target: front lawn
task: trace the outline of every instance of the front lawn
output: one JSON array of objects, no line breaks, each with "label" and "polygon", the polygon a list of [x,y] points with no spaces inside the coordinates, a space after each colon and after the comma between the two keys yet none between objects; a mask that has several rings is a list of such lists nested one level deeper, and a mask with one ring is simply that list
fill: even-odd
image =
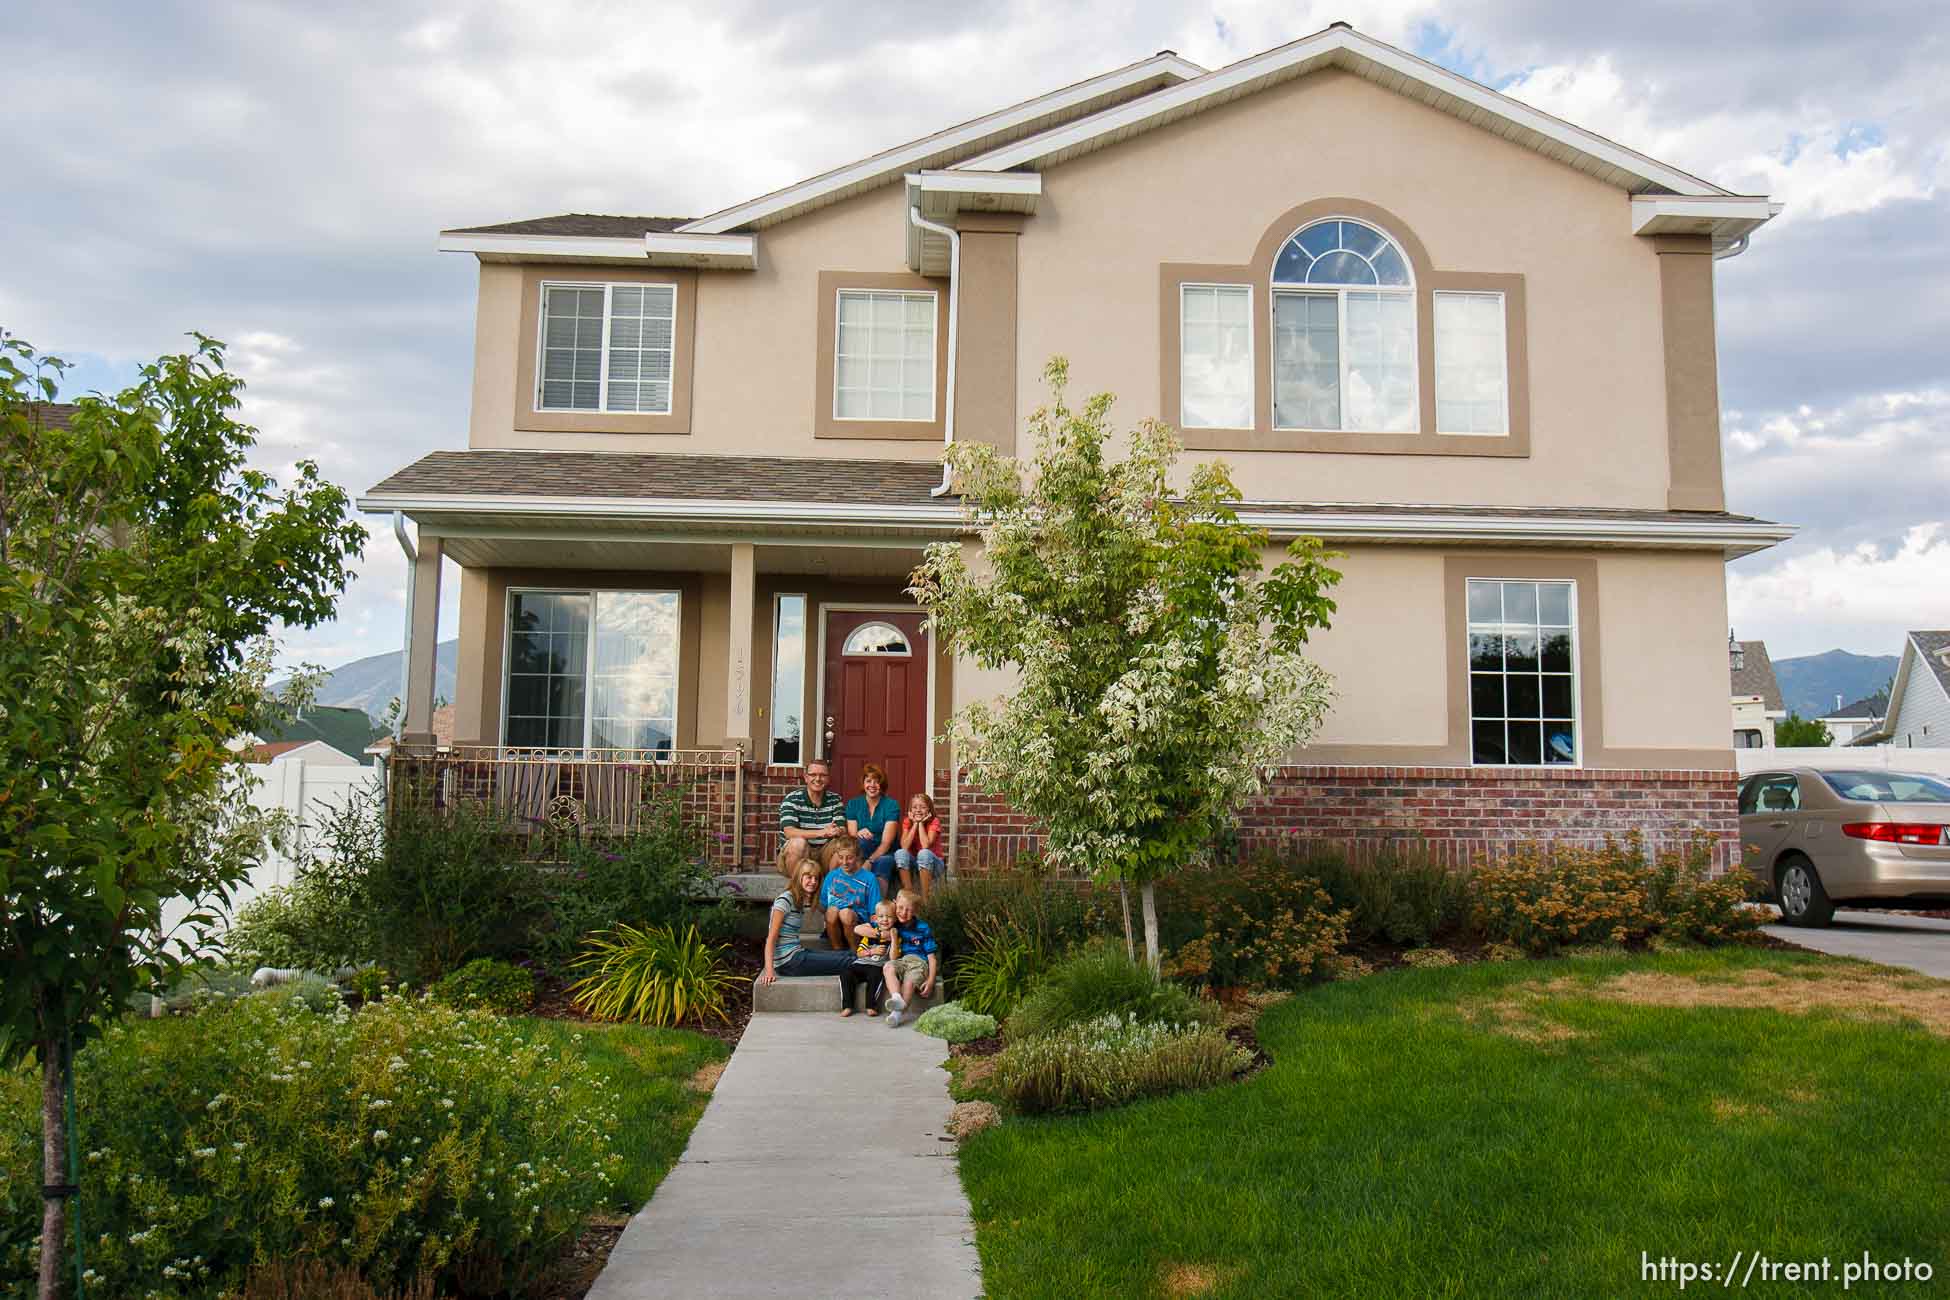
[{"label": "front lawn", "polygon": [[1013,1120],[964,1144],[960,1167],[974,1210],[985,1285],[991,1296],[1606,1295],[1678,1293],[1677,1281],[1641,1281],[1641,1254],[1724,1263],[1755,1250],[1781,1260],[1832,1259],[1835,1280],[1800,1287],[1776,1281],[1763,1294],[1838,1294],[1843,1260],[1912,1258],[1934,1266],[1934,1283],[1874,1288],[1874,1295],[1936,1294],[1950,1273],[1950,984],[1801,953],[1734,948],[1658,955],[1489,964],[1388,974],[1316,988],[1266,1012],[1257,1033],[1275,1064],[1241,1084],[1075,1119]]},{"label": "front lawn", "polygon": [[720,1041],[688,1030],[653,1028],[641,1025],[584,1023],[525,1016],[515,1021],[530,1038],[540,1035],[567,1046],[578,1033],[582,1037],[581,1053],[605,1080],[605,1096],[617,1109],[619,1122],[610,1135],[610,1148],[624,1159],[613,1189],[612,1209],[627,1215],[642,1207],[678,1159],[709,1098],[709,1085],[715,1082],[716,1068],[699,1075],[707,1067],[721,1067],[731,1050]]}]

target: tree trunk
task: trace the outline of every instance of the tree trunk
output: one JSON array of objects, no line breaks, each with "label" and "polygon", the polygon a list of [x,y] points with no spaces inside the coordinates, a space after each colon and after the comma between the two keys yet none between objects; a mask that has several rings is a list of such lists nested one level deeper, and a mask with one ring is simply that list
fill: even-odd
[{"label": "tree trunk", "polygon": [[1147,964],[1154,976],[1161,976],[1161,955],[1159,949],[1157,914],[1153,882],[1147,881],[1141,887],[1141,896]]},{"label": "tree trunk", "polygon": [[[65,1165],[66,1133],[64,1109],[64,1058],[59,1041],[44,1041],[39,1044],[42,1073],[43,1183],[49,1185],[66,1183]],[[44,1202],[38,1300],[57,1300],[62,1293],[62,1269],[67,1257],[65,1250],[67,1203],[63,1197],[48,1197]]]},{"label": "tree trunk", "polygon": [[1118,883],[1127,958],[1135,965],[1136,953],[1131,910],[1128,895],[1128,883],[1120,879]]}]

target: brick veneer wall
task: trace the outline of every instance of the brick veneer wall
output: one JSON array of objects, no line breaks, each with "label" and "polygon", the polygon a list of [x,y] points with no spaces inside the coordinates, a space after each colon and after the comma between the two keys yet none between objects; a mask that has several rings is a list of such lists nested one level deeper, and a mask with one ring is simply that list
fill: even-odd
[{"label": "brick veneer wall", "polygon": [[[1715,869],[1725,869],[1738,859],[1737,775],[1732,772],[1685,770],[1595,770],[1288,766],[1277,770],[1265,791],[1242,808],[1238,826],[1242,844],[1254,848],[1295,840],[1332,845],[1360,858],[1411,845],[1457,867],[1531,841],[1591,844],[1640,829],[1653,849],[1675,846],[1700,829],[1715,838]],[[960,788],[961,833],[956,868],[973,872],[1002,864],[1041,843],[1033,824],[964,779]],[[945,808],[946,775],[936,782]]]}]

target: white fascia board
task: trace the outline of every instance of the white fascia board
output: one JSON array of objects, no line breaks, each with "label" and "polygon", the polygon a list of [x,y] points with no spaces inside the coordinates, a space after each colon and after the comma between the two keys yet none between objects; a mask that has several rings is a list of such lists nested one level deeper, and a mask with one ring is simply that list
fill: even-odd
[{"label": "white fascia board", "polygon": [[[1745,555],[1789,539],[1797,531],[1793,526],[1740,521],[1586,520],[1545,517],[1464,515],[1434,516],[1379,511],[1364,514],[1257,510],[1247,503],[1238,510],[1241,520],[1279,536],[1316,535],[1348,540],[1434,542],[1451,541],[1709,548]],[[367,513],[508,515],[711,522],[753,522],[777,524],[884,526],[893,508],[884,505],[665,499],[569,498],[445,494],[422,496],[368,496],[357,499],[356,508]],[[901,525],[955,532],[976,531],[960,505],[930,504],[898,507]]]},{"label": "white fascia board", "polygon": [[482,234],[442,232],[437,245],[439,251],[493,255],[531,260],[590,261],[595,260],[644,260],[647,255],[642,239],[586,236]]},{"label": "white fascia board", "polygon": [[1035,172],[977,172],[954,170],[925,170],[917,173],[909,173],[906,178],[910,188],[922,193],[937,193],[963,195],[990,194],[1015,198],[1036,198],[1042,194],[1042,175]]},{"label": "white fascia board", "polygon": [[673,232],[646,232],[643,243],[646,256],[655,265],[753,270],[757,267],[758,241],[757,235],[697,234]]},{"label": "white fascia board", "polygon": [[[1734,238],[1750,233],[1782,211],[1784,206],[1764,196],[1721,196],[1707,197],[1634,195],[1630,203],[1632,234],[1656,234],[1689,229]],[[1709,229],[1699,230],[1705,224]]]},{"label": "white fascia board", "polygon": [[903,145],[699,219],[680,228],[685,233],[720,233],[766,219],[834,192],[879,179],[900,176],[924,159],[978,142],[984,138],[1115,91],[1162,77],[1181,81],[1205,75],[1205,70],[1176,56],[1162,54]]},{"label": "white fascia board", "polygon": [[1153,120],[1195,109],[1207,101],[1316,58],[1364,60],[1435,89],[1478,109],[1640,178],[1644,183],[1688,195],[1725,195],[1721,188],[1536,109],[1394,47],[1346,28],[1331,28],[1178,85],[954,164],[960,170],[1005,170],[1035,165],[1038,160],[1100,136],[1142,127]]}]

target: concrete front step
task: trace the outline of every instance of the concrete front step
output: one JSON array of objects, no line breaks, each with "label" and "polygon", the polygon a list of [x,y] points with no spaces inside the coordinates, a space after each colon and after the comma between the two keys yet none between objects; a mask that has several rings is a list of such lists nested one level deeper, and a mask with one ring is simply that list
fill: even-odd
[{"label": "concrete front step", "polygon": [[[759,983],[755,976],[753,991],[753,1012],[812,1012],[837,1013],[841,1005],[839,976],[782,977],[769,985]],[[910,1020],[921,1011],[941,1003],[946,999],[938,979],[932,997],[923,998],[916,992],[903,1019]],[[855,1011],[864,1011],[865,987],[856,992]]]}]

